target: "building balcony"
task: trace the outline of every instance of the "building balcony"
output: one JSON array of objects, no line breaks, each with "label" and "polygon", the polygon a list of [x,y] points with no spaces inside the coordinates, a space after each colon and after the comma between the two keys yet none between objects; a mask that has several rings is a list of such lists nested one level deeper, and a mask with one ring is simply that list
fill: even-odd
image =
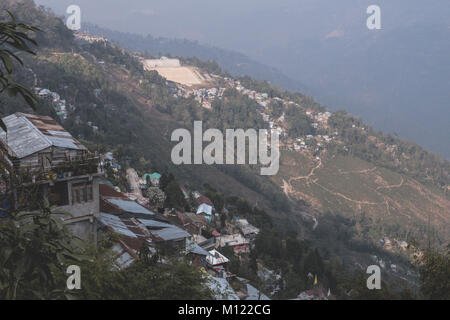
[{"label": "building balcony", "polygon": [[14,163],[15,175],[18,179],[18,183],[23,185],[49,183],[51,185],[56,182],[71,180],[75,178],[78,178],[94,176],[101,176],[105,173],[100,163],[100,157],[92,157],[83,159],[59,162],[58,164],[36,165],[25,165],[22,163]]}]

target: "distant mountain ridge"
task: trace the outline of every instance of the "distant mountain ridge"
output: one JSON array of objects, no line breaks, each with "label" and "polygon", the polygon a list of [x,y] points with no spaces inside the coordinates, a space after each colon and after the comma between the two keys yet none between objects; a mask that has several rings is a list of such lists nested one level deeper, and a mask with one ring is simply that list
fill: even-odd
[{"label": "distant mountain ridge", "polygon": [[154,56],[169,55],[173,56],[196,57],[202,60],[213,60],[219,63],[222,69],[227,72],[236,77],[247,76],[263,81],[265,80],[286,90],[293,91],[298,91],[304,93],[309,91],[305,85],[288,77],[275,68],[260,63],[239,52],[220,48],[185,39],[171,39],[159,37],[154,37],[149,34],[145,37],[141,35],[116,31],[88,23],[82,25],[82,30],[98,36],[103,36],[129,50],[146,52]]},{"label": "distant mountain ridge", "polygon": [[[277,1],[261,0],[255,7],[251,1],[229,1],[225,4],[203,0],[195,4],[180,2],[176,5],[166,2],[155,2],[149,5],[147,0],[136,0],[129,3],[118,0],[108,0],[110,9],[106,17],[101,14],[97,2],[85,0],[78,0],[90,22],[110,29],[143,34],[133,46],[143,47],[146,32],[171,38],[201,39],[202,44],[188,41],[184,43],[185,48],[181,50],[169,48],[175,44],[170,40],[160,39],[152,44],[157,54],[158,47],[167,48],[176,54],[216,60],[228,71],[235,75],[247,74],[255,78],[269,81],[291,91],[299,91],[315,97],[317,101],[335,110],[342,109],[362,118],[378,130],[391,133],[397,133],[400,137],[414,141],[450,160],[449,128],[447,124],[449,116],[449,31],[448,18],[450,11],[447,0],[436,0],[427,2],[416,0],[378,0],[376,4],[381,8],[382,30],[368,30],[366,26],[367,7],[374,4],[369,0],[352,0],[339,2],[326,0],[283,1],[281,5]],[[215,52],[204,43],[239,52],[262,65],[268,65],[276,69],[275,73],[234,55]],[[35,0],[64,14],[70,0]],[[285,81],[287,77],[294,81]]]}]

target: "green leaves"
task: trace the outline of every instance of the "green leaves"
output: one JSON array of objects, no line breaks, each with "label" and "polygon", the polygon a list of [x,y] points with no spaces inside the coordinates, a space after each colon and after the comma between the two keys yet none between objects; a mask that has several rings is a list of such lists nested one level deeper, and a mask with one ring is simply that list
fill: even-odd
[{"label": "green leaves", "polygon": [[440,252],[435,249],[430,248],[425,251],[422,265],[420,271],[421,290],[425,298],[435,300],[446,300],[450,299],[450,250],[447,252]]},{"label": "green leaves", "polygon": [[68,298],[64,290],[65,284],[58,281],[65,272],[65,268],[74,262],[80,262],[88,260],[85,256],[77,251],[81,246],[76,246],[73,241],[74,237],[64,225],[57,214],[53,214],[48,206],[44,203],[40,212],[15,213],[4,223],[0,224],[0,299],[51,299]]},{"label": "green leaves", "polygon": [[[31,90],[20,84],[13,81],[12,77],[14,70],[14,63],[18,63],[23,66],[23,62],[19,55],[22,53],[35,54],[31,46],[37,46],[37,42],[28,35],[40,30],[36,27],[27,25],[22,23],[18,23],[12,13],[8,11],[7,12],[10,18],[9,22],[0,21],[0,94],[4,92],[11,96],[15,97],[20,94],[27,104],[35,110],[38,99]],[[6,126],[0,118],[0,127],[5,131],[7,131]]]}]

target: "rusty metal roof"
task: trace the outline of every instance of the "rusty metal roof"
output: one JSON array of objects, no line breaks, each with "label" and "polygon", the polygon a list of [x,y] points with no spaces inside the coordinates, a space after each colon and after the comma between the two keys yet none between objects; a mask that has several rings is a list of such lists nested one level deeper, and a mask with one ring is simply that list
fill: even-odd
[{"label": "rusty metal roof", "polygon": [[88,150],[78,141],[51,117],[26,114],[17,112],[2,119],[8,129],[8,133],[0,129],[0,139],[4,145],[8,148],[8,152],[13,156],[19,158],[23,158],[50,147],[55,147],[78,150]]}]

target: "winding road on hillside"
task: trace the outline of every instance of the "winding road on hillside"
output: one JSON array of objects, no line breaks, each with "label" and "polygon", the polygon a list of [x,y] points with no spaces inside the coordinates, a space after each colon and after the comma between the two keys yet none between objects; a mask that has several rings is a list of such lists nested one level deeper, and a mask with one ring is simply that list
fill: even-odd
[{"label": "winding road on hillside", "polygon": [[313,176],[315,171],[322,166],[322,161],[319,157],[319,163],[313,168],[312,169],[309,174],[305,176],[291,177],[288,182],[292,189],[292,184],[291,186],[292,181],[300,180],[305,179],[306,179],[309,184],[309,179]]},{"label": "winding road on hillside", "polygon": [[[391,214],[390,197],[377,191],[383,189],[401,188],[404,184],[404,178],[401,176],[401,181],[397,184],[379,186],[373,191],[383,198],[383,201],[379,202],[374,202],[354,199],[344,194],[330,189],[319,183],[318,179],[312,179],[318,169],[322,167],[323,163],[320,157],[318,162],[307,175],[292,177],[287,181],[283,179],[283,183],[282,187],[283,191],[288,198],[292,200],[291,195],[295,198],[305,198],[305,195],[299,192],[292,186],[292,182],[300,180],[305,180],[307,184],[313,183],[325,191],[334,196],[341,198],[354,204],[361,208],[362,205],[385,205],[387,214]],[[335,174],[342,175],[354,173],[359,174],[367,174],[376,171],[377,167],[375,165],[373,168],[354,171],[340,171]],[[314,224],[313,229],[317,229],[318,221],[315,217],[312,217]],[[407,214],[408,218],[410,218]]]}]

